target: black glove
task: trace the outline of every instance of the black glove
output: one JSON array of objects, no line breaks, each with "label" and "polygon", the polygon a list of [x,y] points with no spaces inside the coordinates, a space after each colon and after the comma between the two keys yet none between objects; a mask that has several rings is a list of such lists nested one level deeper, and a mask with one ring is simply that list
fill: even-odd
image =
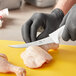
[{"label": "black glove", "polygon": [[[29,42],[41,39],[46,37],[51,33],[58,28],[59,28],[59,26],[64,16],[63,12],[61,11],[63,10],[61,10],[57,8],[58,9],[54,9],[51,13],[51,14],[37,13],[34,14],[22,27],[22,36],[25,42]],[[36,38],[37,32],[37,31],[40,26],[44,27],[44,31],[37,37]]]},{"label": "black glove", "polygon": [[70,38],[72,41],[76,40],[76,3],[65,16],[63,19],[61,24],[59,25],[61,26],[65,25],[65,26],[62,36],[63,40],[68,41]]}]

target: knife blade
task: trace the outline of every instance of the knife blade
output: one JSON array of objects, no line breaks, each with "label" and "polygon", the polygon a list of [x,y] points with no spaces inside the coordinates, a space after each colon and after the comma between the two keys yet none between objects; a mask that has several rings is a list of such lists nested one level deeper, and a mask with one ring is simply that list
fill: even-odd
[{"label": "knife blade", "polygon": [[36,45],[42,45],[51,43],[55,43],[59,44],[60,41],[59,40],[60,36],[61,37],[63,30],[65,26],[65,25],[61,27],[52,33],[48,35],[50,36],[43,39],[36,41],[24,44],[13,45],[9,45],[9,47],[19,48],[23,48]]},{"label": "knife blade", "polygon": [[17,45],[8,45],[11,47],[19,48],[23,48],[36,45],[43,45],[47,43],[47,44],[51,43],[55,43],[54,42],[50,37],[49,37],[36,41],[29,43]]}]

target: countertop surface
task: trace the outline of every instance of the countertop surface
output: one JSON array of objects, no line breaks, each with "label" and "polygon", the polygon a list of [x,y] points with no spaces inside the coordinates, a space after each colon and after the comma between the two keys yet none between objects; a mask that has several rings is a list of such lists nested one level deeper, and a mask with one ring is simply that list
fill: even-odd
[{"label": "countertop surface", "polygon": [[[8,61],[17,66],[24,67],[22,68],[26,69],[26,76],[76,76],[76,47],[74,46],[60,45],[60,47],[56,50],[49,50],[49,54],[52,55],[53,59],[52,61],[47,64],[45,64],[40,68],[36,69],[32,69],[28,68],[24,65],[23,61],[20,56],[23,51],[25,51],[25,48],[12,48],[7,46],[10,45],[23,43],[25,42],[14,41],[0,40],[0,53],[2,53],[6,55],[7,55],[8,59]],[[17,76],[14,74],[4,74],[0,73],[0,76]]]}]

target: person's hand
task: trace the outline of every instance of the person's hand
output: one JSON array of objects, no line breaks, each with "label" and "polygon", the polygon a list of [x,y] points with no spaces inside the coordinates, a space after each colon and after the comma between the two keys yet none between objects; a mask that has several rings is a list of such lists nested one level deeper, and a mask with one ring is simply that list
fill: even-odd
[{"label": "person's hand", "polygon": [[65,26],[62,36],[63,40],[68,41],[70,38],[73,42],[74,41],[76,40],[76,3],[64,17],[60,25],[61,26],[65,25]]},{"label": "person's hand", "polygon": [[[58,9],[54,9],[51,13],[51,14],[37,13],[34,14],[22,27],[22,36],[24,41],[27,42],[35,41],[46,37],[51,33],[58,28],[64,16],[63,12],[61,11],[63,10]],[[41,26],[44,27],[44,31],[38,36],[37,35],[38,28]]]}]

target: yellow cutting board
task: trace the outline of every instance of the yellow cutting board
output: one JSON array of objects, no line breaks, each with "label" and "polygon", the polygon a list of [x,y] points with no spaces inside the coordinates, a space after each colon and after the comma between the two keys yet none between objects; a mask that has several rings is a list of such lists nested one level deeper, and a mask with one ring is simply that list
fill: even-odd
[{"label": "yellow cutting board", "polygon": [[[38,69],[32,69],[28,68],[24,65],[23,61],[20,56],[20,55],[24,50],[25,52],[25,48],[12,48],[7,46],[10,45],[24,43],[24,42],[13,41],[1,40],[0,41],[0,53],[3,53],[7,55],[9,62],[10,62],[15,65],[25,68],[27,72],[27,75],[25,76],[76,76],[76,46],[61,45],[60,45],[59,49],[55,50],[50,50],[49,52],[53,57],[54,59],[48,64],[42,65],[44,66]],[[1,74],[0,72],[0,76],[17,76],[14,74]]]}]

